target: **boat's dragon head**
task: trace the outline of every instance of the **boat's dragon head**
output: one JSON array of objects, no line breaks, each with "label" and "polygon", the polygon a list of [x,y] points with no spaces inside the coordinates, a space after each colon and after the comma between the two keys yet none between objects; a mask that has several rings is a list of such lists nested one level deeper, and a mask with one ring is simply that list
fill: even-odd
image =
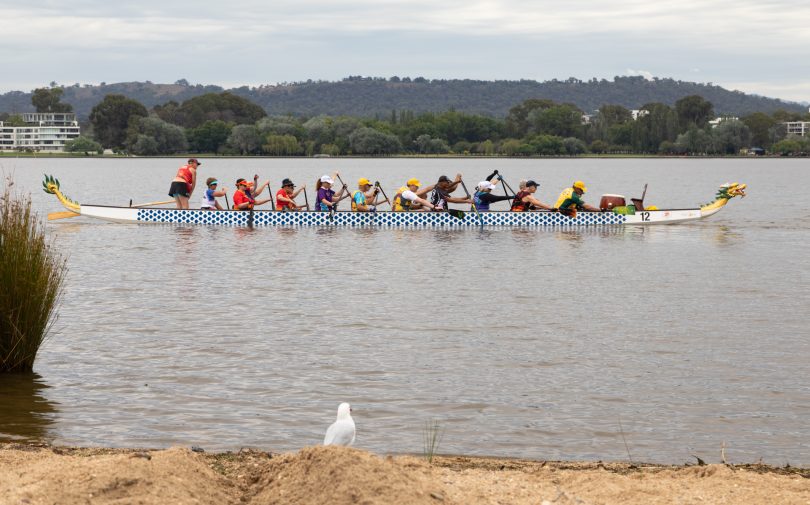
[{"label": "boat's dragon head", "polygon": [[703,212],[714,211],[725,205],[730,200],[737,196],[744,197],[746,196],[745,190],[747,185],[743,183],[733,183],[728,183],[721,185],[716,194],[715,200],[700,207]]},{"label": "boat's dragon head", "polygon": [[744,197],[746,196],[745,191],[747,185],[743,183],[738,183],[728,183],[721,185],[716,195],[716,199],[720,199],[723,198],[728,200],[733,198],[737,196]]},{"label": "boat's dragon head", "polygon": [[54,194],[67,209],[74,212],[79,212],[80,204],[67,197],[61,193],[59,180],[52,176],[45,175],[42,185],[45,192],[49,194]]}]

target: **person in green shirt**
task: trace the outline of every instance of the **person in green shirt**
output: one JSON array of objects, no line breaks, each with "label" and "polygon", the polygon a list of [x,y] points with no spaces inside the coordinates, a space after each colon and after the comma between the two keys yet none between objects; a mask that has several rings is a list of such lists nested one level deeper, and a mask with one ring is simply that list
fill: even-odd
[{"label": "person in green shirt", "polygon": [[599,212],[602,210],[586,204],[582,198],[582,195],[588,190],[583,181],[576,181],[571,188],[567,188],[563,190],[554,206],[562,212],[571,212],[577,210],[582,210],[594,212]]}]

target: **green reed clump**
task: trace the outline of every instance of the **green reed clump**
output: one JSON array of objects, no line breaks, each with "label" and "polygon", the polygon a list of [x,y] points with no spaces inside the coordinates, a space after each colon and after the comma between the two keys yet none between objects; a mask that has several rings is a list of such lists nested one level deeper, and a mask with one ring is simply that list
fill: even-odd
[{"label": "green reed clump", "polygon": [[22,372],[31,371],[39,348],[47,336],[55,320],[55,308],[61,296],[66,269],[65,261],[56,254],[46,239],[42,226],[32,208],[30,196],[20,196],[11,191],[12,182],[9,178],[0,198],[0,372]]},{"label": "green reed clump", "polygon": [[438,420],[430,420],[425,422],[423,430],[423,455],[428,463],[432,463],[435,455],[438,450],[443,434],[443,430]]}]

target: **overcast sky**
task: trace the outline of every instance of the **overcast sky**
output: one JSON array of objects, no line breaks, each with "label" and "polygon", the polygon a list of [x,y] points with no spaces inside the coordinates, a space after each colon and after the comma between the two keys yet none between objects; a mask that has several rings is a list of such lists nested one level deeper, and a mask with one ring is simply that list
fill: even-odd
[{"label": "overcast sky", "polygon": [[317,79],[336,80],[349,75],[506,80],[521,79],[612,78],[618,74],[669,77],[688,81],[711,82],[731,89],[797,101],[810,101],[810,0],[684,0],[664,3],[647,0],[486,0],[219,0],[142,0],[126,4],[97,0],[0,0],[0,92],[15,90],[29,91],[55,81],[61,84],[136,81],[170,83],[185,77],[190,82],[230,87]]}]

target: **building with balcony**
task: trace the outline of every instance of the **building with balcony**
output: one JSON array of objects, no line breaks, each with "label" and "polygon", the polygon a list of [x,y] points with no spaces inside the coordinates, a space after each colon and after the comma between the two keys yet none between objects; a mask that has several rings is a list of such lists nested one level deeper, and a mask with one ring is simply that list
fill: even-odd
[{"label": "building with balcony", "polygon": [[794,135],[803,137],[810,134],[810,121],[792,121],[783,123],[786,127],[786,131],[787,135]]},{"label": "building with balcony", "polygon": [[74,113],[25,113],[21,116],[26,125],[14,126],[0,122],[0,151],[29,150],[47,152],[63,152],[65,144],[68,140],[77,138],[80,134],[80,128]]}]

